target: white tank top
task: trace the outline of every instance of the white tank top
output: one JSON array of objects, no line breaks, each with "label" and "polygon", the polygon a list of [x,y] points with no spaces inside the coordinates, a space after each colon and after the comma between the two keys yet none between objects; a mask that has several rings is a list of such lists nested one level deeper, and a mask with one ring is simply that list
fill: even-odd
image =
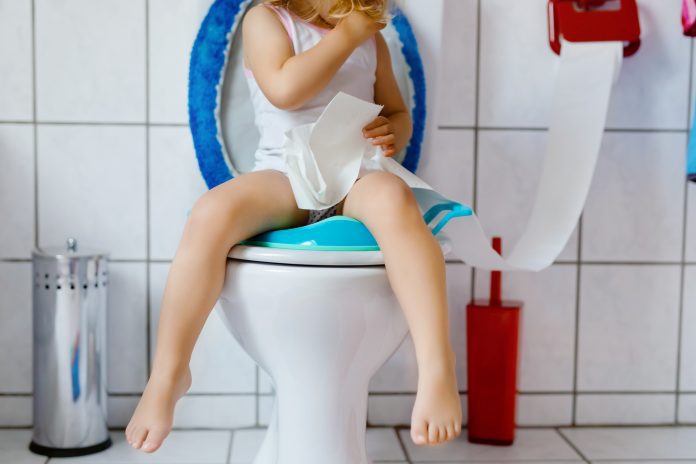
[{"label": "white tank top", "polygon": [[[290,111],[277,108],[264,95],[250,71],[246,70],[246,76],[255,113],[255,123],[260,133],[259,146],[255,154],[255,164],[252,170],[273,169],[286,172],[285,164],[282,157],[282,148],[284,144],[286,131],[299,125],[315,122],[328,104],[338,92],[342,91],[367,101],[374,101],[374,86],[376,78],[376,44],[374,37],[356,48],[325,88],[317,95],[298,109]],[[305,21],[284,9],[265,4],[279,16],[292,42],[295,54],[299,54],[315,46],[329,30],[318,27]]]}]

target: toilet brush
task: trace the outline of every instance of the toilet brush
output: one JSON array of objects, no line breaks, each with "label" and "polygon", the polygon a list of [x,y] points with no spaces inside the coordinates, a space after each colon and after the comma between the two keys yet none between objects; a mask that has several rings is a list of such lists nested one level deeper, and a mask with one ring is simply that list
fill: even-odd
[{"label": "toilet brush", "polygon": [[[501,296],[501,271],[491,271],[490,300],[473,300],[467,307],[467,350],[468,372],[468,438],[470,442],[497,445],[510,445],[514,442],[515,430],[516,395],[518,356],[519,322],[522,303],[517,301],[502,301]],[[493,240],[493,248],[501,254],[501,239],[496,236]]]}]

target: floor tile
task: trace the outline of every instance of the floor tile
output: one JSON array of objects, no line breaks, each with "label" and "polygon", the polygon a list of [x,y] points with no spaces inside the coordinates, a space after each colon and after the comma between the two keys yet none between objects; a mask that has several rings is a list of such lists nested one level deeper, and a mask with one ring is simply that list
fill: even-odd
[{"label": "floor tile", "polygon": [[622,459],[658,460],[665,459],[696,459],[696,427],[638,427],[636,428],[590,428],[562,429],[562,433],[574,444],[585,457],[591,460]]},{"label": "floor tile", "polygon": [[559,460],[580,460],[579,456],[555,430],[541,429],[537,430],[525,429],[518,429],[515,444],[509,447],[496,447],[473,444],[467,441],[465,429],[457,440],[437,447],[419,447],[414,445],[407,430],[400,430],[401,438],[406,447],[410,458],[413,462],[464,461],[530,461],[534,462]]},{"label": "floor tile", "polygon": [[100,453],[88,456],[73,458],[63,458],[59,460],[55,460],[50,464],[137,464],[225,464],[232,432],[224,431],[180,431],[174,430],[168,437],[162,446],[156,453],[148,454],[134,449],[125,441],[125,437],[122,431],[117,431],[110,433],[113,443],[112,447]]},{"label": "floor tile", "polygon": [[262,443],[266,433],[266,429],[249,429],[247,430],[240,430],[234,431],[232,439],[232,448],[229,463],[232,464],[248,464],[252,462],[256,454]]},{"label": "floor tile", "polygon": [[47,458],[32,453],[28,450],[28,446],[31,440],[32,430],[11,430],[0,430],[0,463],[7,464],[41,464],[45,462]]}]

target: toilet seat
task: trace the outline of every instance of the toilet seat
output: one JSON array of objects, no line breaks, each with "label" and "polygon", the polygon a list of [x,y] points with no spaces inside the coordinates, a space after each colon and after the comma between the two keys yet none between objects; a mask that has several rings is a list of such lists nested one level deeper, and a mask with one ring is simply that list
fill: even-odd
[{"label": "toilet seat", "polygon": [[[352,267],[361,266],[383,266],[385,261],[380,250],[366,251],[329,251],[267,247],[241,244],[232,248],[227,258],[237,260],[264,263],[284,264],[298,266]],[[437,237],[444,255],[451,250],[450,241],[440,233]]]}]

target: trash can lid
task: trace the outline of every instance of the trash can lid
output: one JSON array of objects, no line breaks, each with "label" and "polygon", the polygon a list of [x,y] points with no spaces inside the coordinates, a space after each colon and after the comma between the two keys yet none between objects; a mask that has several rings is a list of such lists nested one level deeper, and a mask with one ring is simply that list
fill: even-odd
[{"label": "trash can lid", "polygon": [[78,247],[77,240],[71,237],[66,240],[66,247],[50,247],[36,248],[33,252],[33,256],[44,258],[92,258],[107,257],[108,253],[104,251],[95,249]]}]

